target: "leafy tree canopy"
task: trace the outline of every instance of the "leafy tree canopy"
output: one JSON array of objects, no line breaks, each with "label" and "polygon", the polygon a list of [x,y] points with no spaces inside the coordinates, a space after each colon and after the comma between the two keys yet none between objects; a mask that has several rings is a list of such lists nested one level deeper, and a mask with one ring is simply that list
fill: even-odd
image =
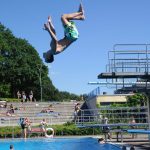
[{"label": "leafy tree canopy", "polygon": [[137,93],[131,96],[128,96],[127,99],[128,106],[134,107],[138,106],[142,106],[146,105],[147,101],[147,96],[144,94],[141,93]]}]

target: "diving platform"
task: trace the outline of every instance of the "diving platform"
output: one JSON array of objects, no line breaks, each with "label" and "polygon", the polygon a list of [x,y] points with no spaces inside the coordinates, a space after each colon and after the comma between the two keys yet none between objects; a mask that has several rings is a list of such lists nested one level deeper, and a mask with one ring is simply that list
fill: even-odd
[{"label": "diving platform", "polygon": [[150,134],[150,130],[144,129],[146,130],[136,129],[131,129],[126,131],[129,133],[133,133],[132,134],[134,133],[139,134]]},{"label": "diving platform", "polygon": [[150,72],[106,72],[102,73],[98,75],[98,79],[108,79],[123,78],[137,78],[146,79],[150,79]]},{"label": "diving platform", "polygon": [[[124,133],[139,134],[150,134],[150,130],[148,130],[150,123],[148,118],[149,114],[148,113],[148,107],[124,107],[108,107],[104,106],[106,107],[101,107],[98,109],[89,109],[81,110],[81,116],[77,116],[75,123],[78,128],[99,128],[105,136],[105,139],[107,139],[107,133],[116,133],[117,135],[117,142],[118,140],[118,134],[120,134],[121,138],[121,142],[123,142],[123,135]],[[133,127],[137,129],[134,130],[132,129]]]},{"label": "diving platform", "polygon": [[[123,92],[127,93],[127,91],[131,92],[135,91],[139,91],[148,90],[150,89],[150,44],[116,44],[113,46],[113,50],[108,51],[108,61],[106,65],[106,70],[97,75],[97,78],[101,80],[105,80],[105,82],[99,82],[99,85],[105,86],[109,88],[115,88],[116,91],[119,90]],[[95,83],[91,83],[89,84],[93,84]]]},{"label": "diving platform", "polygon": [[[148,93],[150,90],[150,44],[116,44],[113,46],[113,50],[108,51],[108,61],[106,65],[106,70],[98,74],[97,77],[101,82],[89,82],[88,84],[92,85],[96,85],[105,86],[108,88],[115,88],[114,94],[133,94],[136,92]],[[105,127],[109,127],[112,130],[121,130],[121,132],[148,134],[150,134],[150,130],[143,130],[146,129],[150,129],[150,105],[148,100],[146,108],[144,103],[137,107],[109,107],[105,106],[104,108],[100,104],[100,109],[92,110],[91,109],[87,110],[81,111],[81,115],[76,119],[76,123],[77,127],[82,128],[99,128],[103,130]],[[89,101],[93,101],[94,97],[91,97]],[[129,130],[134,127],[138,130]],[[91,102],[91,108],[97,104],[93,105]],[[106,98],[105,103],[106,105],[107,100]],[[123,131],[124,128],[127,131]],[[104,119],[107,118],[107,121]]]},{"label": "diving platform", "polygon": [[[108,125],[104,124],[87,124],[85,125],[81,124],[77,124],[75,125],[79,128],[85,128],[100,127],[126,127],[130,128],[134,126],[138,127],[143,126],[147,126],[150,124],[146,123],[136,123],[132,124],[126,123],[118,123],[116,124],[106,124]],[[140,130],[134,131],[135,130],[131,131],[133,130],[128,130],[126,131],[130,133],[134,132],[135,132],[135,133],[139,131]],[[150,134],[150,129],[149,132]]]},{"label": "diving platform", "polygon": [[149,85],[150,85],[150,82],[116,82],[112,81],[114,82],[88,82],[88,84],[95,85],[120,85],[124,84],[125,85],[137,85],[142,87],[146,85],[146,84]]},{"label": "diving platform", "polygon": [[[124,126],[128,127],[135,126],[144,126],[144,127],[149,125],[148,118],[148,107],[110,107],[105,107],[107,106],[96,109],[87,109],[81,110],[81,116],[79,116],[77,117],[75,122],[77,127],[81,128],[90,127],[104,127],[106,126],[115,128],[119,126],[119,127]],[[135,121],[136,122],[131,122],[133,121],[133,118]],[[108,120],[107,121],[107,122],[104,121]],[[134,115],[134,118],[133,117]]]}]

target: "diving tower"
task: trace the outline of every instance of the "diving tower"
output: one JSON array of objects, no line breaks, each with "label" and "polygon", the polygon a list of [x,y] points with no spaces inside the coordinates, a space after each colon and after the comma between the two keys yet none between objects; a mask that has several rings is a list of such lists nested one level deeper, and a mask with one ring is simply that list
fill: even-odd
[{"label": "diving tower", "polygon": [[113,50],[109,51],[108,54],[108,63],[106,66],[106,72],[101,73],[98,75],[98,79],[105,79],[109,78],[111,79],[116,78],[114,79],[121,78],[134,78],[149,79],[150,77],[150,71],[149,73],[150,65],[150,44],[117,44],[113,46]]},{"label": "diving tower", "polygon": [[113,46],[113,50],[108,51],[108,62],[106,66],[106,71],[101,73],[97,76],[99,80],[104,80],[105,78],[106,82],[105,83],[100,81],[99,84],[102,85],[102,84],[108,87],[115,87],[117,92],[117,90],[123,93],[124,91],[127,92],[127,91],[131,92],[136,91],[143,92],[143,88],[145,90],[150,90],[150,44],[116,44]]},{"label": "diving tower", "polygon": [[[106,71],[101,73],[97,76],[99,80],[98,82],[89,82],[88,84],[92,85],[105,86],[109,88],[115,88],[114,96],[118,96],[120,100],[122,97],[122,101],[116,101],[120,103],[126,102],[125,97],[131,94],[132,95],[135,91],[137,92],[148,93],[150,90],[150,44],[116,44],[113,46],[113,50],[108,51],[108,62],[106,66]],[[123,107],[112,108],[108,106],[102,107],[102,106],[98,109],[91,109],[98,103],[93,104],[93,100],[100,96],[95,94],[92,90],[91,96],[87,103],[91,105],[90,109],[81,111],[81,115],[76,121],[76,125],[81,128],[88,127],[97,127],[101,128],[107,126],[113,128],[117,128],[117,127],[129,129],[134,125],[130,123],[130,116],[135,116],[136,122],[134,126],[145,129],[150,129],[150,105],[148,100],[147,106],[131,107],[127,107],[121,108]],[[101,102],[103,98],[105,102],[108,100],[110,104],[111,100],[108,95],[102,95]],[[109,122],[106,124],[104,124],[103,117],[108,118]],[[95,90],[99,95],[100,88]],[[117,97],[115,97],[114,100],[117,100]],[[106,97],[107,96],[107,100],[106,101]]]},{"label": "diving tower", "polygon": [[[108,51],[108,62],[106,66],[106,71],[99,74],[98,75],[99,82],[89,82],[88,84],[92,85],[105,86],[109,88],[115,88],[115,95],[120,94],[123,96],[123,94],[132,94],[135,92],[140,92],[145,93],[147,94],[150,90],[150,44],[116,44],[113,46],[113,50]],[[109,108],[104,107],[105,110],[100,109],[96,111],[92,110],[93,109],[87,110],[91,113],[91,117],[90,119],[85,117],[84,114],[86,112],[82,112],[81,118],[77,124],[80,127],[102,127],[107,126],[113,128],[114,128],[118,126],[121,128],[125,127],[126,128],[133,126],[134,125],[129,123],[130,116],[135,116],[136,120],[136,124],[135,122],[134,126],[145,129],[150,129],[150,103],[148,100],[147,102],[147,106],[145,107],[140,106],[139,108],[125,107],[127,108],[113,108],[107,107]],[[110,122],[105,125],[104,125],[102,116],[106,116]],[[141,132],[146,133],[143,130],[139,132]],[[138,131],[134,131],[132,132],[137,132],[138,134]],[[130,132],[132,131],[127,131]]]}]

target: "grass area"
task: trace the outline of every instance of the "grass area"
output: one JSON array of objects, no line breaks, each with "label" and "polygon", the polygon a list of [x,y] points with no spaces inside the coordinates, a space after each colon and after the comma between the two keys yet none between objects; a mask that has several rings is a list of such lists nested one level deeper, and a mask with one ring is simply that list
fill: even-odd
[{"label": "grass area", "polygon": [[[47,126],[47,128],[51,127],[52,128],[55,130],[55,135],[60,136],[65,135],[65,136],[82,135],[96,135],[101,133],[100,129],[98,128],[77,128],[74,124],[70,123],[67,123],[63,125],[57,125]],[[21,127],[17,126],[15,127],[0,127],[0,138],[4,138],[6,137],[10,138],[13,137],[17,138],[21,137],[21,133],[22,133]],[[37,134],[35,133],[33,133],[29,136],[32,137],[37,136]],[[37,127],[39,126],[35,126],[33,127]]]},{"label": "grass area", "polygon": [[14,98],[0,98],[0,101],[13,102],[20,102],[20,99]]}]

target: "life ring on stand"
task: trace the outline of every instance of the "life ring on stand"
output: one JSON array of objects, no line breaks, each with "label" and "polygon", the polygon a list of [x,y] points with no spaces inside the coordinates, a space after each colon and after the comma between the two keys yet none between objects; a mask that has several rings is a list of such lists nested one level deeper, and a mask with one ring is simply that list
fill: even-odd
[{"label": "life ring on stand", "polygon": [[[52,128],[46,128],[45,137],[49,138],[53,138],[54,134],[54,129]],[[48,131],[52,131],[52,134],[48,135],[47,132]]]}]

